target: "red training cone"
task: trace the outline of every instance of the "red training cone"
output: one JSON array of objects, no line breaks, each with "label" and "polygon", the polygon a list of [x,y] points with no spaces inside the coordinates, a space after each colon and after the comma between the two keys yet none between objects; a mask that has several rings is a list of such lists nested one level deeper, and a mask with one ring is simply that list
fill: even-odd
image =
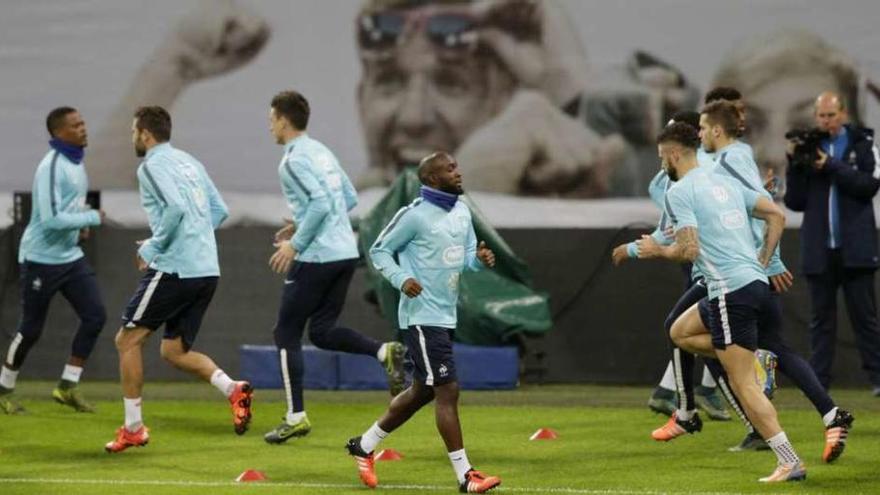
[{"label": "red training cone", "polygon": [[529,440],[553,440],[558,438],[558,434],[554,430],[547,428],[539,428],[534,434],[530,436]]},{"label": "red training cone", "polygon": [[235,482],[246,482],[263,481],[267,479],[264,473],[260,471],[256,470],[248,469],[243,472],[236,478]]},{"label": "red training cone", "polygon": [[375,457],[375,461],[398,461],[403,459],[403,456],[397,451],[393,449],[385,449],[378,452]]}]

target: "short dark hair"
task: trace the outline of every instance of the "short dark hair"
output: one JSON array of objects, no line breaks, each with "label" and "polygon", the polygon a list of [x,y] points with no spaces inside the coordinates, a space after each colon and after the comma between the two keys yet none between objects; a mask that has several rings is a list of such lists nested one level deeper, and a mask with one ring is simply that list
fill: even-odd
[{"label": "short dark hair", "polygon": [[707,121],[712,125],[720,125],[728,137],[737,137],[741,134],[741,129],[743,111],[741,102],[733,102],[726,100],[718,100],[707,105],[703,108],[701,113],[707,116]]},{"label": "short dark hair", "polygon": [[281,92],[274,96],[271,102],[271,106],[277,114],[287,119],[296,129],[301,131],[307,128],[310,115],[310,107],[306,98],[298,92],[293,90],[289,90]]},{"label": "short dark hair", "polygon": [[679,111],[672,116],[670,124],[673,123],[684,123],[690,125],[699,131],[699,127],[700,113],[693,111]]},{"label": "short dark hair", "polygon": [[704,104],[708,104],[720,100],[733,101],[742,100],[742,94],[736,89],[732,87],[719,86],[710,90],[704,97]]},{"label": "short dark hair", "polygon": [[162,106],[144,106],[138,108],[133,115],[136,120],[135,126],[139,130],[146,130],[151,133],[157,142],[166,142],[170,140],[171,136],[172,124],[170,114]]},{"label": "short dark hair", "polygon": [[675,122],[663,128],[657,138],[657,144],[671,143],[675,143],[695,151],[700,144],[700,139],[698,130],[689,124],[684,122]]},{"label": "short dark hair", "polygon": [[54,138],[55,136],[55,132],[64,125],[66,116],[77,111],[76,109],[68,106],[61,106],[50,111],[46,118],[46,125],[48,133]]}]

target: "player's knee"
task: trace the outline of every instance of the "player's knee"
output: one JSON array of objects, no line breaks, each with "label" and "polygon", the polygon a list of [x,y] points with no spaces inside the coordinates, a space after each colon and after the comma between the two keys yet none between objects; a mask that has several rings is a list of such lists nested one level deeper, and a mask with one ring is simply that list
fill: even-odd
[{"label": "player's knee", "polygon": [[113,340],[116,345],[116,350],[121,353],[125,352],[138,345],[137,340],[131,332],[127,332],[124,328],[120,328]]},{"label": "player's knee", "polygon": [[320,327],[311,326],[309,330],[309,339],[313,345],[319,348],[325,349],[333,347],[333,343],[330,337],[328,329]]},{"label": "player's knee", "polygon": [[437,402],[442,403],[453,403],[458,401],[460,388],[458,382],[454,381],[446,384],[434,387],[434,391]]},{"label": "player's knee", "polygon": [[673,343],[678,347],[683,347],[684,342],[686,339],[686,333],[684,330],[684,325],[672,323],[669,328],[669,336]]},{"label": "player's knee", "polygon": [[171,363],[175,363],[186,351],[179,339],[175,340],[163,339],[160,346],[160,356],[165,360]]},{"label": "player's knee", "polygon": [[435,396],[433,388],[417,382],[415,382],[410,388],[410,393],[419,401],[425,403],[429,402],[434,399]]},{"label": "player's knee", "polygon": [[107,315],[105,307],[103,305],[99,305],[81,316],[83,327],[91,333],[96,335],[100,333],[105,325],[107,320]]}]

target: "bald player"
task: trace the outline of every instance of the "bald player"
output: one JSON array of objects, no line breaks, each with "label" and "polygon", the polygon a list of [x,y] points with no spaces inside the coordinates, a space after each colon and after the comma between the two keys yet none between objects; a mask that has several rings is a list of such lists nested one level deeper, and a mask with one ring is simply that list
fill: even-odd
[{"label": "bald player", "polygon": [[462,493],[483,493],[499,485],[501,481],[498,477],[485,475],[472,467],[465,452],[457,409],[459,392],[452,346],[453,335],[457,322],[457,306],[460,274],[464,271],[477,271],[495,264],[494,254],[483,242],[477,243],[469,208],[459,197],[462,193],[462,179],[456,160],[448,153],[436,152],[421,160],[418,173],[421,184],[420,197],[398,212],[380,234],[370,250],[370,257],[373,264],[391,284],[402,292],[399,307],[399,326],[410,357],[414,364],[413,384],[394,399],[385,414],[360,436],[351,438],[347,445],[349,454],[355,457],[362,482],[372,488],[378,485],[373,454],[380,441],[401,426],[421,408],[434,400],[437,429],[445,444]]}]

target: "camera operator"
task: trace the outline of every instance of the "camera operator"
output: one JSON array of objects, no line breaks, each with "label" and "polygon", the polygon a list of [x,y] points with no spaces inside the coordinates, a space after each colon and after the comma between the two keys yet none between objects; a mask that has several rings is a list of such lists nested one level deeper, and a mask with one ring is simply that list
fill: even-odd
[{"label": "camera operator", "polygon": [[788,134],[785,204],[791,210],[804,212],[801,234],[801,253],[804,273],[807,277],[811,299],[811,364],[826,390],[830,385],[837,327],[836,293],[842,285],[848,312],[856,338],[864,369],[873,385],[874,394],[880,396],[880,333],[878,329],[874,277],[878,264],[877,233],[872,199],[880,187],[880,156],[873,140],[873,130],[846,123],[847,111],[842,98],[831,92],[824,92],[815,100],[814,113],[817,128],[807,131],[793,131]]}]

